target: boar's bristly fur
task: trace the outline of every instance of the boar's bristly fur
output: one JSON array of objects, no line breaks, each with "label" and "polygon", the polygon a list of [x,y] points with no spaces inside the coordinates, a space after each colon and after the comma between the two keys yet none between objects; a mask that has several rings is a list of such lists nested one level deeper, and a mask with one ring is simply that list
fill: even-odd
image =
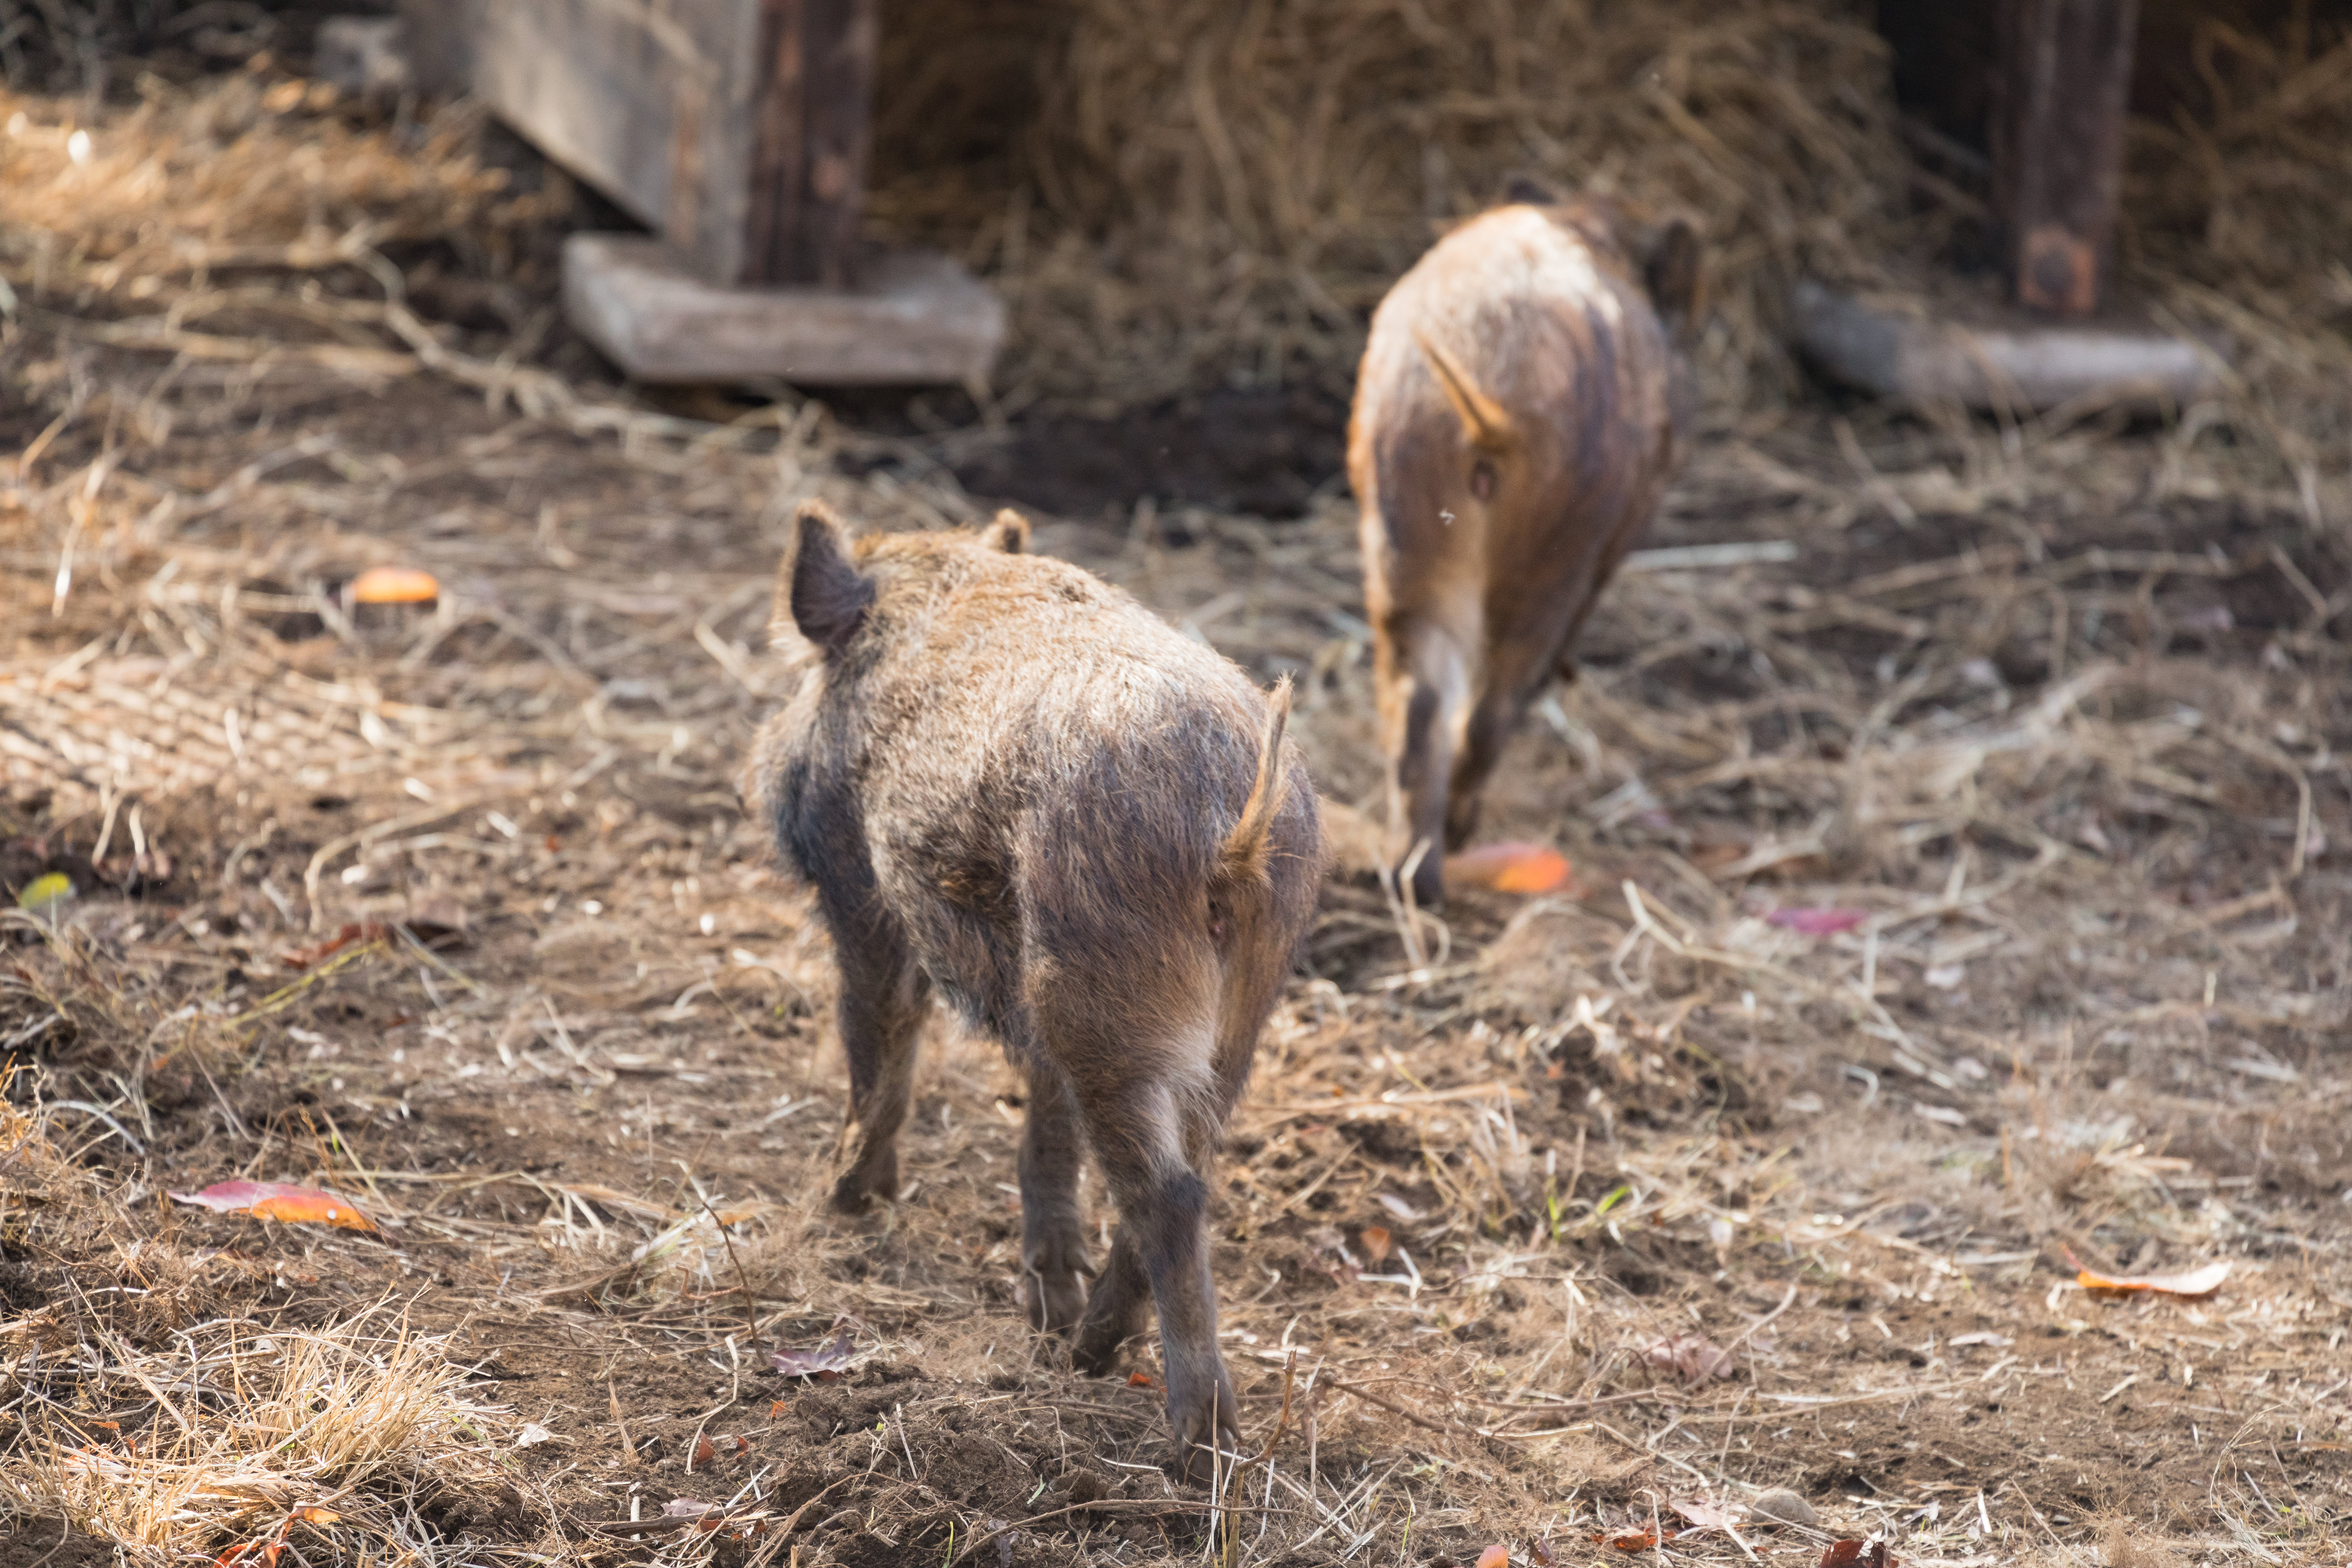
[{"label": "boar's bristly fur", "polygon": [[1480,792],[1524,710],[1567,660],[1582,621],[1654,509],[1669,475],[1687,402],[1687,375],[1673,336],[1698,308],[1697,237],[1687,222],[1593,198],[1562,201],[1526,181],[1512,184],[1511,201],[1454,229],[1398,281],[1376,311],[1360,370],[1350,425],[1349,473],[1360,507],[1360,537],[1382,740],[1391,764],[1391,833],[1419,902],[1442,896],[1442,855],[1465,842],[1475,826]]},{"label": "boar's bristly fur", "polygon": [[[813,887],[842,973],[838,1020],[852,1083],[836,1205],[853,1211],[898,1191],[896,1140],[907,1113],[916,1037],[935,992],[1002,1042],[1030,1086],[1020,1163],[1024,1300],[1038,1328],[1076,1334],[1078,1363],[1102,1372],[1156,1306],[1179,1463],[1190,1469],[1234,1428],[1235,1399],[1219,1352],[1205,1233],[1211,1157],[1315,903],[1322,860],[1315,794],[1285,732],[1289,691],[1260,692],[1236,667],[1077,567],[1028,553],[1027,524],[1010,512],[976,532],[847,535],[814,502],[801,509],[776,597],[789,694],[756,740],[744,790],[792,868]],[[1077,1191],[1080,1163],[1090,1146],[1120,1216],[1108,1258],[1090,1266]]]}]

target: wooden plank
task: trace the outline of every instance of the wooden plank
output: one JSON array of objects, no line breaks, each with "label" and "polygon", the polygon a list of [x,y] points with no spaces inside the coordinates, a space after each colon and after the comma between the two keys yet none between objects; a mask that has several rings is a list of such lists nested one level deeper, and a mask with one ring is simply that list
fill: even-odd
[{"label": "wooden plank", "polygon": [[2215,386],[2225,344],[2198,342],[2147,327],[2059,324],[2028,319],[1966,321],[1928,317],[1901,304],[1875,305],[1805,279],[1794,290],[1792,312],[1798,344],[1807,360],[1834,381],[1914,405],[1949,405],[2015,414],[2061,408],[2183,406]]},{"label": "wooden plank", "polygon": [[567,317],[577,330],[635,380],[656,383],[729,382],[775,378],[803,386],[949,384],[982,387],[1004,338],[1006,314],[997,298],[948,258],[923,252],[885,252],[870,258],[856,289],[715,287],[689,271],[659,241],[635,236],[576,235],[565,241],[562,289]]},{"label": "wooden plank", "polygon": [[1991,124],[1995,202],[2016,300],[2029,307],[2075,317],[2096,310],[2110,258],[2137,12],[2137,0],[2003,0],[2000,18],[2001,56],[1994,86]]},{"label": "wooden plank", "polygon": [[870,108],[878,29],[878,0],[761,0],[761,52],[766,69],[759,98],[751,173],[747,281],[846,287],[856,280],[858,236],[870,146]]},{"label": "wooden plank", "polygon": [[759,53],[762,0],[401,0],[413,53],[426,81],[467,88],[549,156],[658,232],[707,279],[724,283],[745,276],[748,265],[754,110],[765,82]]}]

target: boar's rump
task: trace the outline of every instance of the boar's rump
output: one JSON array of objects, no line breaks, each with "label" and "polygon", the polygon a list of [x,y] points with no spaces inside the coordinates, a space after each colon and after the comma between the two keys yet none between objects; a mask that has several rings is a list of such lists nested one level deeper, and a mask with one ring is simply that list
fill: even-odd
[{"label": "boar's rump", "polygon": [[1391,762],[1391,836],[1421,902],[1442,896],[1442,854],[1465,844],[1476,825],[1480,792],[1524,710],[1568,658],[1584,618],[1658,503],[1690,404],[1688,375],[1674,335],[1701,305],[1697,234],[1687,220],[1594,198],[1561,201],[1530,182],[1514,182],[1512,200],[1449,232],[1394,286],[1376,311],[1360,369],[1350,424],[1349,474],[1360,507],[1360,539],[1382,742]]},{"label": "boar's rump", "polygon": [[[1025,1300],[1034,1324],[1076,1335],[1080,1364],[1105,1371],[1150,1302],[1157,1307],[1180,1463],[1234,1428],[1234,1395],[1218,1352],[1205,1244],[1206,1176],[1217,1137],[1311,914],[1322,867],[1316,795],[1285,731],[1288,689],[1263,694],[1235,666],[1079,568],[1029,553],[1026,523],[1009,511],[980,531],[848,536],[826,510],[803,506],[778,588],[777,640],[788,665],[787,696],[756,739],[744,789],[791,867],[814,888],[842,971],[839,1023],[853,1089],[836,1205],[849,1210],[894,1196],[916,1036],[934,991],[1003,1044],[1031,1086],[1021,1163]],[[1098,1275],[1087,1254],[1076,1177],[1090,1145],[1121,1218]]]}]

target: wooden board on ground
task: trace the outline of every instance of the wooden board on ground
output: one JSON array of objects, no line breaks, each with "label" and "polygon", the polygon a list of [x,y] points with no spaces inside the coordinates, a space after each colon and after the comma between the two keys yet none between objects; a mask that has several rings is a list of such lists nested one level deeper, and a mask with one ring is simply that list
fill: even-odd
[{"label": "wooden board on ground", "polygon": [[1983,319],[1931,313],[1908,301],[1868,300],[1805,279],[1794,290],[1792,314],[1798,347],[1811,363],[1838,383],[1916,405],[1955,404],[1976,409],[2024,413],[2074,406],[2181,406],[2214,385],[2222,362],[2219,348],[2153,328],[2121,322],[2050,323],[2016,311]]},{"label": "wooden board on ground", "polygon": [[636,380],[653,383],[776,379],[804,385],[953,384],[982,385],[1005,334],[1005,310],[994,295],[946,257],[926,252],[887,251],[869,255],[858,286],[848,289],[721,288],[704,282],[655,239],[633,236],[578,235],[567,240],[562,262],[565,310],[573,326]]}]

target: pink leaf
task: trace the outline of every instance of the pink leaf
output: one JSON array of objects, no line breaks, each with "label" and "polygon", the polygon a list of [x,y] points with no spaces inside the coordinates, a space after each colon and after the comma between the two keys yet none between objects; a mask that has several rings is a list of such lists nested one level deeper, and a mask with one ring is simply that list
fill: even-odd
[{"label": "pink leaf", "polygon": [[793,1376],[836,1376],[851,1359],[853,1343],[852,1336],[845,1332],[829,1344],[807,1351],[785,1351],[772,1353],[772,1361],[779,1372]]},{"label": "pink leaf", "polygon": [[1785,908],[1773,910],[1766,918],[1769,924],[1813,936],[1825,936],[1853,930],[1869,919],[1869,910],[1835,908]]}]

